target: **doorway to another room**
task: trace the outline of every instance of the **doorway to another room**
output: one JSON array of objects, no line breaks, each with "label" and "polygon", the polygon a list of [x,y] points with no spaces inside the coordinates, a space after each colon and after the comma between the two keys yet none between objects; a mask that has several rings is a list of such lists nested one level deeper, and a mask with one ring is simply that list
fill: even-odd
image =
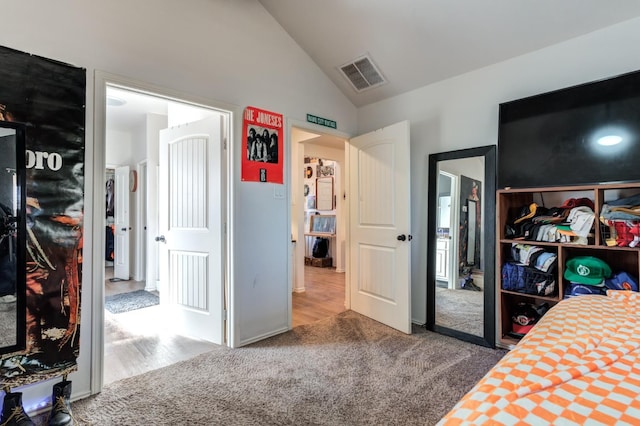
[{"label": "doorway to another room", "polygon": [[[106,211],[104,217],[105,241],[104,260],[104,340],[103,385],[190,358],[210,350],[220,343],[177,330],[167,320],[168,299],[174,299],[167,283],[162,281],[160,258],[166,254],[163,244],[170,238],[162,224],[169,210],[160,203],[169,190],[166,182],[162,181],[163,167],[177,167],[162,161],[161,133],[170,128],[195,126],[203,120],[224,123],[224,113],[125,87],[106,85],[105,125],[105,180]],[[187,149],[174,144],[172,153],[180,154],[206,143],[201,140],[186,139]],[[218,124],[217,134],[211,132],[211,140],[216,139],[220,147],[224,131],[229,131],[228,125]],[[223,215],[224,207],[223,203],[212,203],[218,211],[214,213],[215,218]],[[217,283],[207,293],[215,293],[215,288],[222,288],[223,283]],[[218,248],[223,245],[222,238],[218,236]],[[223,174],[218,169],[211,177]],[[221,318],[222,305],[217,307]],[[224,281],[220,272],[218,280]],[[221,260],[224,253],[217,253]]]},{"label": "doorway to another room", "polygon": [[343,202],[345,170],[344,166],[345,140],[341,138],[320,134],[293,126],[291,135],[292,145],[292,235],[297,236],[293,259],[292,320],[292,327],[310,323],[330,317],[346,310],[345,274],[346,270],[345,248],[345,211]]}]

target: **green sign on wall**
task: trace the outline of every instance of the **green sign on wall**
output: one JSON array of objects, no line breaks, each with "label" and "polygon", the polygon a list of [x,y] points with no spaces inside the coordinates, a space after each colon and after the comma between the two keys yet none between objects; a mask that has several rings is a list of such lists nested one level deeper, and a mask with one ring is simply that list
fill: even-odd
[{"label": "green sign on wall", "polygon": [[307,114],[307,122],[324,126],[336,129],[337,128],[337,124],[335,121],[320,117],[315,116],[310,114]]}]

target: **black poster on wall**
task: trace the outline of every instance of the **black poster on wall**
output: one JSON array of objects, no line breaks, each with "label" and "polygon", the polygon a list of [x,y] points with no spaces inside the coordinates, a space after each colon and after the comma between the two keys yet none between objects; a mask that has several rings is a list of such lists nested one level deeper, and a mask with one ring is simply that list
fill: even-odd
[{"label": "black poster on wall", "polygon": [[66,64],[0,46],[0,120],[26,123],[27,209],[27,298],[27,339],[25,352],[3,357],[0,364],[0,384],[13,387],[42,380],[75,370],[79,347],[80,303],[82,256],[85,129],[86,70]]},{"label": "black poster on wall", "polygon": [[[481,231],[482,227],[481,204],[482,182],[462,175],[460,177],[460,211],[459,216],[460,220],[459,229],[459,258],[460,274],[463,275],[463,268],[468,267],[475,269],[482,269],[481,260]],[[470,230],[475,233],[472,239],[469,234]],[[470,209],[470,201],[475,204],[473,209]],[[473,242],[473,247],[469,247],[469,241]],[[474,227],[470,222],[474,221]]]}]

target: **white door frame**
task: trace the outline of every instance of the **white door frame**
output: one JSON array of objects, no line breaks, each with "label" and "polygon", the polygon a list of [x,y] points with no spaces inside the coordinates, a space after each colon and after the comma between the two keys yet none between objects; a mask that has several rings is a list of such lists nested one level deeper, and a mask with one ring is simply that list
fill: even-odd
[{"label": "white door frame", "polygon": [[148,213],[148,199],[147,195],[148,187],[148,160],[146,159],[137,163],[137,185],[136,198],[137,202],[135,230],[136,228],[136,239],[138,243],[136,246],[136,258],[134,276],[135,281],[145,281],[145,291],[156,291],[155,282],[151,283],[146,279],[147,275],[147,264],[148,248],[147,237],[148,225],[147,221]]},{"label": "white door frame", "polygon": [[[227,312],[226,339],[229,346],[234,340],[234,328],[231,320],[234,316],[232,310],[234,305],[232,257],[233,225],[234,211],[233,177],[236,173],[233,160],[235,134],[241,135],[241,109],[237,106],[200,97],[118,75],[96,70],[94,77],[94,89],[93,93],[94,111],[93,145],[91,150],[93,155],[93,172],[88,180],[93,189],[87,196],[87,202],[91,207],[87,212],[90,217],[86,222],[85,234],[88,234],[91,247],[85,247],[91,261],[91,265],[85,265],[85,279],[94,284],[91,288],[91,332],[90,387],[92,395],[100,392],[103,387],[104,349],[104,276],[103,259],[99,256],[104,250],[105,239],[104,232],[104,181],[106,136],[106,90],[108,85],[119,87],[185,103],[190,103],[201,107],[215,110],[223,114],[226,118],[227,135],[222,162],[227,171],[222,175],[229,178],[223,185],[225,193],[223,197],[226,201],[223,211],[227,230],[224,238],[225,302]],[[91,152],[87,152],[90,159]]]},{"label": "white door frame", "polygon": [[[348,182],[345,178],[346,168],[346,164],[348,164],[347,149],[351,135],[337,130],[290,118],[286,118],[286,124],[287,128],[286,137],[288,146],[294,147],[291,137],[293,127],[313,133],[324,135],[333,136],[345,140],[345,147],[344,145],[345,156],[342,173],[343,186],[345,193],[349,194]],[[301,229],[304,231],[304,223],[298,223],[298,238],[295,246],[292,244],[289,245],[289,259],[291,259],[292,265],[289,269],[289,289],[293,291],[295,280],[304,281],[304,261],[304,256],[300,257],[295,255],[296,246],[304,244],[304,232],[299,233]],[[300,162],[300,155],[295,156],[291,155],[291,165],[286,172],[288,174],[287,178],[291,184],[292,191],[301,191],[302,185],[296,185],[299,187],[294,188],[292,173],[297,171],[299,176],[303,166]],[[349,203],[343,203],[343,207],[345,248],[345,264],[349,264],[349,230],[348,226],[349,208]],[[351,300],[349,294],[349,268],[347,268],[345,279],[345,309],[351,309]],[[294,214],[298,214],[303,207],[297,204],[295,210],[293,208],[293,203],[289,201],[289,205],[287,209],[288,223],[291,223],[291,219]],[[289,291],[288,310],[289,328],[292,328],[293,321],[292,316],[292,291]],[[300,153],[300,145],[304,145],[304,140],[298,143],[297,151],[292,149],[292,153],[294,152]]]},{"label": "white door frame", "polygon": [[115,167],[115,182],[114,186],[115,190],[114,205],[114,247],[113,272],[114,278],[126,281],[130,280],[132,275],[131,270],[131,243],[136,240],[131,235],[132,226],[131,209],[131,201],[129,184],[131,168],[127,165]]},{"label": "white door frame", "polygon": [[447,273],[448,277],[448,281],[447,285],[448,289],[456,289],[458,285],[458,249],[459,239],[458,235],[459,215],[459,205],[460,201],[459,188],[459,176],[445,170],[439,169],[438,173],[446,176],[451,179],[450,192],[451,201],[450,202],[450,227],[449,225],[450,232],[449,247],[447,263],[448,269]]}]

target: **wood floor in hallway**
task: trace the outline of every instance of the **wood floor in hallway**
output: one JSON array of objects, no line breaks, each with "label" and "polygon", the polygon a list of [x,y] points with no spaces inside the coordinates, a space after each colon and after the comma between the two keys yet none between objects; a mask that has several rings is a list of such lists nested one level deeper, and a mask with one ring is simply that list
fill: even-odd
[{"label": "wood floor in hallway", "polygon": [[335,268],[322,268],[309,266],[305,266],[305,292],[301,293],[293,293],[293,298],[292,323],[293,327],[317,321],[345,311],[345,274],[335,272]]}]

